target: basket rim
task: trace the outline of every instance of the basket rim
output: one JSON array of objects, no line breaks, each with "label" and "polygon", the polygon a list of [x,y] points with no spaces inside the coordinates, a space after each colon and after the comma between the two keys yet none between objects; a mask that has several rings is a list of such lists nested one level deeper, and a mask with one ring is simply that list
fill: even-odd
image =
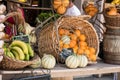
[{"label": "basket rim", "polygon": [[99,44],[100,40],[99,42],[99,36],[98,38],[97,32],[91,23],[90,23],[86,20],[82,20],[85,22],[89,24],[95,33],[95,34],[97,38],[98,44],[97,49],[98,49],[96,53],[96,56],[98,56],[99,52]]}]

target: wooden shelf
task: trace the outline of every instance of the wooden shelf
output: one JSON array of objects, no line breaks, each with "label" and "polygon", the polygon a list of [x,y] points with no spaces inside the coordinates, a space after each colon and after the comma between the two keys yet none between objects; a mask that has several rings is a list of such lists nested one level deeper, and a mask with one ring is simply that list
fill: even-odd
[{"label": "wooden shelf", "polygon": [[[79,76],[87,75],[98,74],[102,74],[113,73],[120,72],[120,65],[107,64],[102,62],[103,61],[98,61],[98,63],[96,64],[88,65],[88,66],[84,68],[70,69],[68,68],[63,64],[56,65],[54,69],[51,70],[51,74],[50,72],[52,78],[63,77],[68,77],[72,76],[70,77]],[[7,74],[8,76],[8,74],[12,75],[17,74],[31,74],[32,72],[35,73],[39,74],[43,74],[42,70],[46,72],[48,70],[44,69],[40,70],[42,69],[33,69],[35,70],[27,68],[23,70],[0,70],[1,75],[3,75]],[[2,80],[1,78],[0,80]]]}]

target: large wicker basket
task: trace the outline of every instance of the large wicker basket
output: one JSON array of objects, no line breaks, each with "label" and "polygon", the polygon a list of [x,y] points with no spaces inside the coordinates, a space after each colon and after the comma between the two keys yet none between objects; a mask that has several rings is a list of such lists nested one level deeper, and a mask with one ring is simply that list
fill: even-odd
[{"label": "large wicker basket", "polygon": [[96,49],[96,56],[98,55],[99,49],[99,42],[97,34],[95,30],[91,24],[86,20],[82,20],[85,18],[81,17],[83,18],[79,17],[67,17],[63,16],[59,18],[55,23],[53,22],[50,23],[45,25],[40,31],[39,33],[38,44],[39,55],[42,56],[43,56],[44,53],[51,54],[55,56],[57,60],[59,57],[59,52],[60,54],[59,45],[59,37],[58,32],[59,28],[63,28],[69,30],[79,29],[81,32],[82,33],[86,35],[87,39],[88,46],[92,47]]}]

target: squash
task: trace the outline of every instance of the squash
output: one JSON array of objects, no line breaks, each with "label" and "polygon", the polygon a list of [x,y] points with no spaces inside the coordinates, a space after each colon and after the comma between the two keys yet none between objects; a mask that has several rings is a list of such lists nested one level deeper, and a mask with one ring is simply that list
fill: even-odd
[{"label": "squash", "polygon": [[77,68],[79,65],[79,61],[77,55],[70,55],[70,57],[69,55],[65,61],[66,66],[69,68]]},{"label": "squash", "polygon": [[76,40],[71,40],[69,45],[71,49],[72,48],[75,47],[77,43]]},{"label": "squash", "polygon": [[53,3],[54,10],[55,8],[56,10],[59,6],[63,5],[64,7],[68,7],[69,3],[69,0],[54,0]]},{"label": "squash", "polygon": [[64,14],[66,11],[66,7],[62,5],[58,7],[56,11],[58,14]]},{"label": "squash", "polygon": [[56,63],[55,57],[53,55],[49,54],[44,54],[44,56],[42,58],[42,67],[47,69],[51,69],[54,68],[54,67]]},{"label": "squash", "polygon": [[30,65],[29,66],[29,67],[34,68],[39,68],[41,65],[41,59],[40,58],[36,61],[34,61],[34,63]]},{"label": "squash", "polygon": [[109,15],[117,15],[117,9],[115,7],[111,7],[107,13]]},{"label": "squash", "polygon": [[56,9],[63,3],[59,0],[54,0],[53,5],[54,9]]},{"label": "squash", "polygon": [[70,42],[70,37],[66,35],[63,35],[61,39],[64,44],[69,44]]},{"label": "squash", "polygon": [[78,55],[79,63],[79,67],[86,67],[88,63],[88,60],[86,56],[84,55]]},{"label": "squash", "polygon": [[66,7],[68,7],[69,3],[69,0],[62,0],[62,5]]}]

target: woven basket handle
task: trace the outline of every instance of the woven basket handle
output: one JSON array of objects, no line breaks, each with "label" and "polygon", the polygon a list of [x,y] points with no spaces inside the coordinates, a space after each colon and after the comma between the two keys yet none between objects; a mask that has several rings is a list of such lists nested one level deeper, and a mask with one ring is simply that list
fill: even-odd
[{"label": "woven basket handle", "polygon": [[0,22],[3,23],[9,18],[12,17],[16,17],[16,15],[19,20],[17,21],[22,21],[18,23],[24,23],[25,21],[23,17],[22,19],[22,15],[18,12],[11,12],[7,14],[5,18]]}]

